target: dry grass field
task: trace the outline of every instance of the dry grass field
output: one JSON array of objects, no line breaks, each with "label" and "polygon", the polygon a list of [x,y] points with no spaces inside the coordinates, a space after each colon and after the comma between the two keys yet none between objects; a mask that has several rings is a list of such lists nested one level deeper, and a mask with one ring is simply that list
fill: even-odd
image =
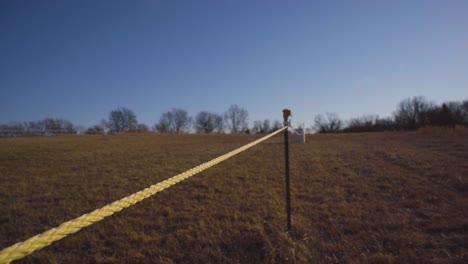
[{"label": "dry grass field", "polygon": [[[291,144],[292,232],[285,233],[284,164],[282,135],[273,138],[192,178],[178,184],[138,204],[30,255],[17,263],[468,263],[468,132],[461,130],[427,130],[415,132],[320,135],[309,135],[305,145]],[[0,248],[9,246],[188,169],[258,138],[254,135],[178,135],[128,134],[124,135],[67,136],[0,139]]]}]

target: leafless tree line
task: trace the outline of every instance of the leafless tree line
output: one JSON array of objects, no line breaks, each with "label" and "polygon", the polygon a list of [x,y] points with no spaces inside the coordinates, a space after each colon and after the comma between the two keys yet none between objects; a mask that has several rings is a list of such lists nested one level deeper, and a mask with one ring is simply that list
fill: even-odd
[{"label": "leafless tree line", "polygon": [[270,133],[279,129],[282,127],[282,123],[280,121],[276,120],[271,123],[269,119],[263,119],[265,120],[260,120],[254,121],[252,129],[252,133],[257,134],[265,134]]},{"label": "leafless tree line", "polygon": [[376,115],[368,115],[351,119],[347,121],[342,121],[336,113],[328,113],[315,116],[314,123],[311,130],[321,133],[354,132],[369,132],[399,130],[414,130],[422,127],[433,126],[454,127],[458,125],[468,126],[468,100],[457,102],[448,102],[438,105],[421,96],[408,98],[400,102],[391,117],[381,118]]},{"label": "leafless tree line", "polygon": [[[41,135],[70,134],[75,134],[79,133],[86,134],[119,133],[128,132],[143,132],[154,131],[160,133],[187,133],[194,131],[197,133],[267,133],[281,127],[280,121],[275,121],[270,125],[270,120],[256,121],[254,126],[251,130],[248,125],[248,111],[240,106],[233,104],[223,114],[219,114],[207,111],[200,111],[193,119],[185,109],[175,108],[161,114],[158,121],[151,128],[145,124],[138,122],[136,114],[131,110],[124,107],[120,107],[109,112],[108,118],[102,120],[100,124],[95,125],[86,129],[82,128],[76,127],[69,121],[64,119],[57,119],[49,118],[39,121],[20,123],[11,123],[7,125],[0,125],[0,136]],[[255,124],[261,122],[260,128]]]},{"label": "leafless tree line", "polygon": [[[157,123],[151,128],[145,124],[138,123],[136,115],[132,110],[122,107],[110,111],[108,117],[98,124],[86,129],[75,126],[68,120],[59,118],[46,118],[42,120],[21,123],[15,122],[8,124],[0,124],[0,137],[52,135],[63,134],[75,134],[79,133],[88,134],[118,133],[125,132],[142,132],[155,131],[161,133],[188,133],[192,131],[199,133],[251,133],[258,134],[269,133],[282,127],[282,123],[276,120],[272,122],[267,119],[254,121],[252,128],[248,127],[248,114],[247,110],[237,105],[231,105],[223,114],[219,114],[207,111],[200,111],[193,119],[185,109],[176,108],[162,113]],[[448,102],[438,105],[427,100],[421,96],[408,98],[400,102],[391,117],[381,118],[376,115],[367,115],[344,121],[335,113],[329,113],[316,115],[313,126],[307,130],[321,133],[386,131],[395,130],[412,130],[427,126],[438,126],[453,127],[457,125],[468,126],[468,100],[457,102]]]},{"label": "leafless tree line", "polygon": [[[259,133],[268,133],[272,131],[281,128],[281,123],[278,121],[274,121],[270,127],[270,120],[256,121],[254,122],[254,126],[250,130],[248,123],[248,111],[240,106],[233,104],[223,114],[219,114],[207,111],[201,111],[194,118],[190,117],[186,110],[175,108],[170,111],[162,113],[162,114],[158,122],[153,127],[154,131],[162,133],[188,133],[192,127],[196,133],[222,133],[227,132],[235,134],[244,133],[242,134]],[[255,125],[260,122],[262,125],[260,129]]]},{"label": "leafless tree line", "polygon": [[47,118],[38,121],[24,122],[16,122],[6,125],[7,124],[0,125],[0,136],[4,137],[8,137],[22,135],[26,136],[45,135],[71,134],[77,133],[75,127],[70,121],[64,119],[56,118]]},{"label": "leafless tree line", "polygon": [[162,113],[162,114],[158,122],[154,125],[153,129],[158,132],[163,133],[188,133],[193,126],[196,133],[223,133],[228,130],[231,133],[248,133],[248,111],[237,105],[231,105],[223,115],[207,111],[202,111],[197,114],[194,119],[190,116],[186,110],[175,108],[170,111]]}]

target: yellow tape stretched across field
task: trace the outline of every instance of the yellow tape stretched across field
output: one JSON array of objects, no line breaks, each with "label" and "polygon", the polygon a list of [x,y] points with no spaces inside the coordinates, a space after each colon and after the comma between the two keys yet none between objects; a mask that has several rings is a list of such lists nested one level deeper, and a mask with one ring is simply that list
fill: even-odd
[{"label": "yellow tape stretched across field", "polygon": [[250,143],[216,158],[175,176],[151,186],[145,189],[107,205],[90,213],[84,215],[64,223],[57,227],[35,236],[4,249],[0,253],[0,263],[9,263],[14,260],[20,259],[61,239],[82,229],[111,215],[135,204],[171,186],[219,163],[254,146],[288,128],[284,127],[270,134]]}]

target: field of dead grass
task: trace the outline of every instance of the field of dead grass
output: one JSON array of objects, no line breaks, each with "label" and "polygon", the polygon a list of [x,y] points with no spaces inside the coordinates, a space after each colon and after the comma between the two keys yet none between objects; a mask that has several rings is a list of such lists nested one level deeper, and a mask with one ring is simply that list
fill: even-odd
[{"label": "field of dead grass", "polygon": [[[397,133],[370,133],[342,135],[310,135],[304,145],[291,144],[291,173],[293,229],[289,234],[285,232],[284,167],[282,135],[273,138],[245,152],[115,215],[28,256],[17,263],[468,263],[468,133],[461,131],[428,131]],[[0,247],[4,248],[181,172],[258,138],[253,135],[177,135],[130,134],[126,135],[0,138]]]}]

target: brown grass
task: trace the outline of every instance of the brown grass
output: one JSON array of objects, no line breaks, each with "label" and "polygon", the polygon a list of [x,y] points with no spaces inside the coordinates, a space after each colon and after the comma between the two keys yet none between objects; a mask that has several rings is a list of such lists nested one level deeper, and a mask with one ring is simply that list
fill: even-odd
[{"label": "brown grass", "polygon": [[[276,137],[111,217],[24,258],[20,263],[257,263],[466,263],[468,259],[468,139],[464,133],[420,132],[406,133],[369,133],[346,135],[309,135],[305,145],[291,145],[291,167],[293,231],[285,233],[283,137]],[[5,247],[53,227],[213,158],[257,138],[251,135],[177,135],[132,134],[105,136],[71,136],[0,139],[0,248]]]}]

